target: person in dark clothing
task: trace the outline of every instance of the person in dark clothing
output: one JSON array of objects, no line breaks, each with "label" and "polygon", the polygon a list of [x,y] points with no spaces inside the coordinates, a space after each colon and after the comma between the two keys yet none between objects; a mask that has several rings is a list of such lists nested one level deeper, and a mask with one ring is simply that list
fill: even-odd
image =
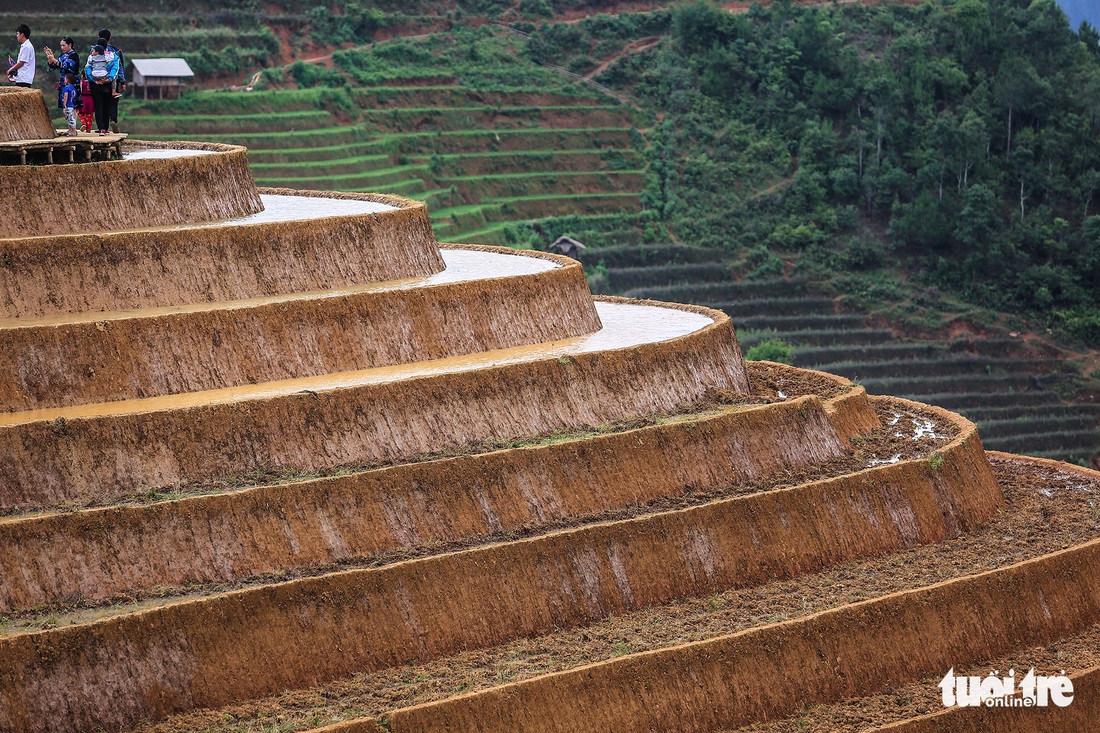
[{"label": "person in dark clothing", "polygon": [[103,135],[107,133],[109,124],[109,105],[113,97],[114,82],[117,77],[118,69],[117,57],[107,51],[104,40],[100,38],[100,43],[92,47],[85,69],[85,75],[89,81],[95,109],[96,126],[98,134]]},{"label": "person in dark clothing", "polygon": [[43,51],[47,60],[47,68],[52,71],[56,70],[60,72],[60,79],[57,86],[58,92],[58,107],[64,109],[62,97],[62,89],[66,76],[70,75],[74,78],[77,91],[73,106],[79,108],[82,104],[79,82],[81,70],[79,53],[74,49],[74,40],[67,36],[60,40],[61,55],[56,58],[50,46],[44,46]]},{"label": "person in dark clothing", "polygon": [[118,73],[115,79],[112,96],[108,103],[109,128],[111,132],[118,133],[118,110],[119,100],[125,91],[127,84],[125,74],[125,60],[121,49],[111,43],[111,33],[109,29],[101,29],[98,36],[104,43],[106,50],[114,54],[118,61]]}]

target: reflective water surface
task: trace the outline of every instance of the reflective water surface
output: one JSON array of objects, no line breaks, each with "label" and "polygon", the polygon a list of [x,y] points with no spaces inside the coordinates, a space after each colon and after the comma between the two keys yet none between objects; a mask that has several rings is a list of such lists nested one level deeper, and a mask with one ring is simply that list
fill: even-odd
[{"label": "reflective water surface", "polygon": [[188,149],[157,148],[151,149],[128,150],[124,151],[122,156],[123,160],[160,159],[164,159],[190,157],[206,155],[210,154],[215,151]]},{"label": "reflective water surface", "polygon": [[[115,230],[95,233],[112,233],[174,231],[213,227],[248,225],[291,221],[314,220],[332,217],[369,214],[395,210],[399,207],[387,204],[361,200],[306,196],[261,194],[260,198],[265,209],[258,213],[234,219]],[[17,239],[35,239],[41,237],[18,237]]]},{"label": "reflective water surface", "polygon": [[[361,200],[306,196],[261,194],[260,198],[265,208],[262,212],[244,217],[223,221],[193,225],[198,227],[258,224],[262,223],[303,220],[383,212],[398,209],[391,205]],[[189,226],[179,228],[193,228]]]},{"label": "reflective water surface", "polygon": [[308,392],[320,392],[491,367],[590,352],[616,349],[669,340],[698,330],[714,322],[710,317],[677,309],[638,304],[597,302],[595,307],[604,327],[595,334],[552,342],[416,363],[207,391],[143,399],[23,412],[0,415],[0,426],[16,425],[35,421],[130,414],[222,404]]}]

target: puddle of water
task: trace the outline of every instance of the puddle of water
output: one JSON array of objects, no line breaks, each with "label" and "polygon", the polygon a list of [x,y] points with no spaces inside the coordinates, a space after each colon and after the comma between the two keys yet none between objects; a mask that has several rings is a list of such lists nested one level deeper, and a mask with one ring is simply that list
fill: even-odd
[{"label": "puddle of water", "polygon": [[364,293],[418,288],[465,281],[531,275],[559,268],[560,264],[546,259],[516,254],[455,249],[444,249],[440,251],[446,266],[444,270],[429,276],[403,279],[321,291],[312,291],[240,300],[108,312],[104,311],[54,315],[30,318],[14,318],[0,319],[0,328],[37,327],[76,323],[102,322],[163,315],[249,308],[300,300],[340,297]]},{"label": "puddle of water", "polygon": [[413,278],[401,281],[400,287],[405,288],[432,285],[462,281],[535,274],[561,268],[560,264],[551,260],[525,255],[519,252],[515,254],[456,249],[441,249],[440,252],[447,268],[438,273],[422,278]]},{"label": "puddle of water", "polygon": [[868,462],[867,467],[874,467],[882,465],[887,465],[899,463],[901,459],[901,454],[895,454],[894,456],[888,459],[874,459]]},{"label": "puddle of water", "polygon": [[[946,437],[937,433],[933,421],[926,418],[907,413],[894,412],[891,420],[885,424],[890,427],[897,426],[903,416],[911,419],[913,426],[913,432],[911,437],[914,441],[926,438],[937,440]],[[901,438],[906,436],[902,431],[894,431],[894,437]]]},{"label": "puddle of water", "polygon": [[714,322],[711,318],[700,314],[664,307],[623,303],[596,303],[596,309],[603,326],[601,330],[589,335],[552,342],[435,360],[332,375],[326,375],[178,395],[23,412],[0,415],[0,426],[17,425],[35,421],[116,415],[184,408],[268,398],[306,392],[326,391],[492,367],[551,358],[567,359],[569,355],[618,349],[669,340],[698,330]]},{"label": "puddle of water", "polygon": [[944,437],[936,433],[934,424],[930,419],[913,417],[912,422],[914,427],[914,431],[912,437],[914,441],[925,438],[929,438],[935,440]]},{"label": "puddle of water", "polygon": [[[1075,492],[1092,493],[1094,489],[1093,485],[1086,483],[1080,483],[1080,478],[1076,475],[1058,471],[1057,476],[1062,481],[1049,481],[1042,486],[1036,487],[1036,491],[1045,497],[1050,498],[1056,493],[1061,492]],[[1090,500],[1090,507],[1093,507],[1094,502]]]},{"label": "puddle of water", "polygon": [[214,151],[190,149],[158,149],[150,149],[128,150],[124,152],[122,156],[123,160],[162,159],[178,158],[199,156],[212,154]]}]

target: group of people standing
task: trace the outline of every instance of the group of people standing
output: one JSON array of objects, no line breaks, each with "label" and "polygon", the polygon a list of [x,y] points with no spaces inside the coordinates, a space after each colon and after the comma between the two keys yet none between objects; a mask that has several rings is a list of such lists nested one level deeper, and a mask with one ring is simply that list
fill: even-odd
[{"label": "group of people standing", "polygon": [[[91,48],[84,67],[80,66],[80,58],[72,38],[67,36],[60,40],[60,54],[56,56],[49,46],[43,47],[48,70],[61,72],[58,84],[58,107],[63,110],[68,124],[68,135],[77,135],[79,127],[76,118],[79,113],[83,128],[88,132],[96,131],[101,135],[118,131],[118,103],[126,88],[125,61],[121,50],[111,43],[111,32],[107,29],[100,29],[96,43]],[[20,45],[18,60],[8,56],[8,80],[18,86],[29,87],[33,85],[36,68],[35,52],[30,40],[31,30],[25,23],[16,28],[16,39]]]}]

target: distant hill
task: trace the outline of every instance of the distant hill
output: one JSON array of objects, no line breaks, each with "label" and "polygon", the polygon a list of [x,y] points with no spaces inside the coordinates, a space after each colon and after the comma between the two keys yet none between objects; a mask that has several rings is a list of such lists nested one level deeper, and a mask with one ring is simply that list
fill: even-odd
[{"label": "distant hill", "polygon": [[1100,5],[1094,0],[1058,0],[1058,3],[1069,17],[1071,26],[1075,31],[1082,21],[1086,20],[1095,27],[1100,27]]}]

